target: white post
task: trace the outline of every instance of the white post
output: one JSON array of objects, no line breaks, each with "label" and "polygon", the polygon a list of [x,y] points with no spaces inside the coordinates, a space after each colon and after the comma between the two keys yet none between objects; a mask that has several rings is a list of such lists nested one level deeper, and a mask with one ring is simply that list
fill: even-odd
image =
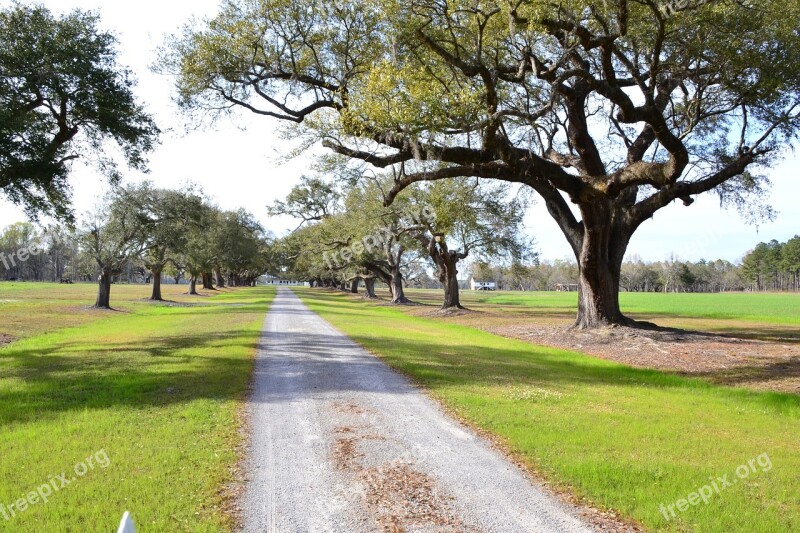
[{"label": "white post", "polygon": [[117,533],[136,533],[133,521],[128,511],[126,511],[123,516],[121,520],[119,528]]}]

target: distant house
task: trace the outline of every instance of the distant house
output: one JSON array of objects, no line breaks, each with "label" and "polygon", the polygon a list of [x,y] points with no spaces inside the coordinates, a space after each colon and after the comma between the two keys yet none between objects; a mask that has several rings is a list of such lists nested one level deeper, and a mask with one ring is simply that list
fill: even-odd
[{"label": "distant house", "polygon": [[270,285],[293,286],[308,286],[307,282],[298,281],[294,280],[286,279],[270,275],[264,275],[259,277],[257,281],[257,285]]},{"label": "distant house", "polygon": [[574,292],[578,291],[579,286],[577,285],[579,284],[571,284],[559,283],[555,285],[558,292]]},{"label": "distant house", "polygon": [[473,290],[485,290],[492,291],[496,290],[496,283],[493,281],[477,281],[474,277],[470,279],[470,288]]}]

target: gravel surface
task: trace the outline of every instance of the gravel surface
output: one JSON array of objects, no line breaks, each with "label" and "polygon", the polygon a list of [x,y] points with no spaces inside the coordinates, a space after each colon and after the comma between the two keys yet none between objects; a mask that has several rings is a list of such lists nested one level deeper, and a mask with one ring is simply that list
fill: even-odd
[{"label": "gravel surface", "polygon": [[257,358],[250,410],[251,436],[245,469],[248,480],[242,500],[244,531],[305,532],[419,531],[552,532],[591,531],[572,510],[534,484],[486,441],[444,414],[440,408],[412,384],[305,307],[291,291],[281,287],[267,317]]}]

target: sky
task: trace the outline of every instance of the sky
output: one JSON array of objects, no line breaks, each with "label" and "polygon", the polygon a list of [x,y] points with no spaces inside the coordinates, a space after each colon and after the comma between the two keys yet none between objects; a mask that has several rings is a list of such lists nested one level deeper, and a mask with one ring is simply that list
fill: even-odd
[{"label": "sky", "polygon": [[[119,41],[120,63],[132,69],[139,81],[135,93],[164,131],[161,144],[150,157],[150,174],[127,170],[125,181],[131,184],[147,178],[162,188],[177,188],[189,181],[196,183],[223,209],[246,208],[277,236],[297,226],[296,222],[286,218],[267,218],[267,206],[286,195],[304,173],[310,173],[309,161],[301,158],[286,162],[284,158],[292,143],[278,137],[278,121],[242,113],[232,119],[222,118],[210,128],[186,131],[185,121],[173,101],[173,80],[168,76],[151,72],[157,49],[168,34],[175,33],[193,17],[210,17],[218,10],[219,0],[195,0],[191,2],[95,0],[45,0],[43,4],[58,15],[76,8],[99,11],[102,29],[113,31]],[[679,201],[661,210],[637,231],[627,252],[650,261],[664,260],[672,254],[684,260],[715,259],[738,260],[759,242],[774,239],[784,241],[800,233],[800,157],[793,155],[769,172],[772,180],[771,203],[779,214],[776,220],[758,227],[747,225],[735,211],[722,210],[714,193],[699,196],[693,206],[685,207]],[[526,220],[527,231],[536,238],[543,259],[571,259],[572,251],[540,200],[532,209]],[[108,188],[103,177],[93,168],[76,163],[71,174],[75,211],[79,216],[98,204]],[[0,198],[0,227],[26,219],[22,211]],[[7,7],[11,2],[0,0],[0,6]]]}]

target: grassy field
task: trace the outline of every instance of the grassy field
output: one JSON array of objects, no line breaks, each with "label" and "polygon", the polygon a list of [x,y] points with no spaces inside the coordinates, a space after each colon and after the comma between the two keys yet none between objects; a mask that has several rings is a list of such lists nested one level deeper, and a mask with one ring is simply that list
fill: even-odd
[{"label": "grassy field", "polygon": [[[571,352],[540,347],[432,318],[409,316],[413,308],[402,309],[356,299],[341,293],[297,288],[305,302],[343,332],[428,389],[430,393],[465,420],[498,436],[524,463],[556,485],[603,508],[614,509],[656,531],[727,531],[779,532],[800,530],[800,456],[797,445],[800,434],[800,396],[758,392],[712,385],[707,382],[650,370],[636,369]],[[774,313],[786,320],[793,320],[778,302],[746,310],[752,320]],[[723,312],[713,300],[698,306],[697,314]],[[567,305],[571,295],[548,294],[551,306]],[[513,296],[492,293],[470,296],[474,301]],[[536,305],[528,294],[515,306]]]},{"label": "grassy field", "polygon": [[131,511],[139,531],[222,531],[231,529],[230,517],[223,511],[224,496],[220,489],[229,479],[240,439],[238,411],[248,384],[260,328],[274,290],[267,288],[227,291],[212,297],[188,297],[181,294],[186,287],[164,286],[167,304],[147,302],[148,286],[112,286],[112,302],[119,310],[111,312],[86,309],[94,301],[94,285],[1,284],[0,289],[0,332],[17,340],[0,348],[0,506],[0,531],[114,531],[124,510]]},{"label": "grassy field", "polygon": [[[671,293],[620,293],[620,306],[626,314],[639,317],[701,318],[756,322],[768,324],[782,324],[800,326],[800,293],[723,293],[713,294]],[[543,309],[577,311],[577,293],[557,292],[504,292],[502,293],[481,293],[473,297],[488,304],[519,305]]]},{"label": "grassy field", "polygon": [[[624,313],[634,319],[652,322],[661,326],[710,332],[752,339],[800,342],[800,293],[732,293],[710,294],[675,293],[621,293],[620,303]],[[464,290],[461,294],[463,304],[472,309],[487,313],[487,319],[503,322],[522,320],[534,320],[540,323],[569,325],[575,318],[577,310],[577,292],[528,292],[506,291],[489,292]],[[441,306],[441,290],[408,289],[407,294],[413,301],[433,306]]]}]

